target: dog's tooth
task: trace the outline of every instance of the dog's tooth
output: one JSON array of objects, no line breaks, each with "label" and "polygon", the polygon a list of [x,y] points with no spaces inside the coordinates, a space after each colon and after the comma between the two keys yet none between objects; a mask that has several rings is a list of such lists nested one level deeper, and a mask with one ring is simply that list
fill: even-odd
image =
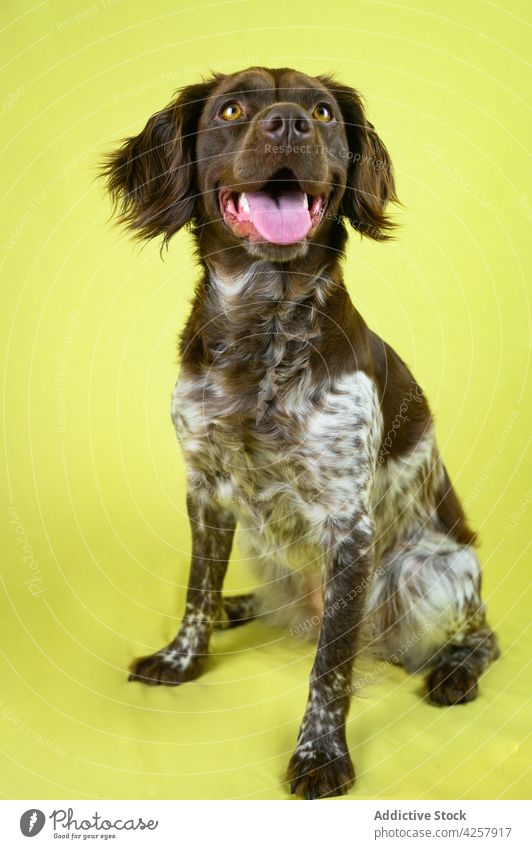
[{"label": "dog's tooth", "polygon": [[239,201],[239,205],[242,210],[247,213],[251,212],[250,211],[249,203],[248,201],[245,192],[240,195]]},{"label": "dog's tooth", "polygon": [[309,207],[309,195],[306,193],[304,193],[303,196],[303,207],[304,209],[308,209]]}]

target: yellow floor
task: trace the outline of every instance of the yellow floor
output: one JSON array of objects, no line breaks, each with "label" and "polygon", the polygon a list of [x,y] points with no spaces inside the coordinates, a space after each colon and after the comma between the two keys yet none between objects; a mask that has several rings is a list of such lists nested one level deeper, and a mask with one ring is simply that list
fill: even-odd
[{"label": "yellow floor", "polygon": [[[382,246],[351,240],[345,272],[352,296],[367,320],[411,365],[435,409],[439,441],[452,476],[480,535],[490,622],[500,635],[502,658],[484,675],[477,703],[448,709],[433,708],[420,698],[421,681],[392,668],[377,676],[353,702],[347,734],[359,778],[350,798],[526,798],[531,790],[526,774],[530,759],[529,581],[530,469],[526,456],[531,407],[526,405],[530,331],[526,268],[532,188],[525,186],[526,27],[521,22],[530,4],[445,4],[412,0],[407,4],[337,2],[324,14],[304,1],[215,3],[205,11],[173,1],[102,3],[61,1],[3,3],[0,52],[6,65],[2,85],[2,173],[6,184],[0,244],[3,307],[0,316],[4,417],[2,505],[0,793],[13,798],[287,798],[283,776],[303,712],[312,657],[308,646],[257,623],[215,636],[210,667],[202,680],[173,690],[127,683],[127,666],[133,656],[159,647],[173,636],[182,610],[190,544],[185,508],[184,470],[168,414],[176,368],[175,338],[185,319],[196,275],[189,236],[179,233],[163,263],[155,243],[140,251],[107,224],[108,203],[94,178],[98,156],[125,135],[138,131],[178,86],[196,81],[211,68],[229,71],[251,63],[296,66],[311,73],[333,71],[366,94],[369,114],[392,153],[402,202],[397,243]],[[247,590],[251,581],[237,561],[230,567],[229,590]]]},{"label": "yellow floor", "polygon": [[[44,549],[32,552],[42,565],[41,584],[33,584],[37,597],[27,590],[20,567],[5,582],[9,603],[3,621],[8,633],[2,675],[3,793],[14,798],[286,798],[283,772],[294,743],[305,702],[313,649],[286,634],[257,623],[215,635],[210,668],[201,680],[178,688],[150,688],[127,682],[125,667],[133,655],[159,647],[171,637],[177,625],[172,577],[178,570],[183,581],[187,571],[186,557],[180,553],[155,570],[152,562],[135,562],[134,550],[118,566],[110,531],[84,549],[83,543],[54,545],[55,557]],[[518,798],[527,796],[526,770],[531,760],[525,744],[530,715],[524,600],[512,600],[503,585],[490,589],[487,581],[492,623],[499,630],[504,655],[483,677],[480,698],[473,704],[438,710],[422,700],[420,677],[408,676],[399,669],[365,665],[361,672],[369,684],[353,701],[347,735],[359,778],[351,798]],[[227,584],[236,590],[246,589],[238,562]],[[24,528],[24,541],[38,535],[38,529]],[[12,527],[20,534],[19,518]]]}]

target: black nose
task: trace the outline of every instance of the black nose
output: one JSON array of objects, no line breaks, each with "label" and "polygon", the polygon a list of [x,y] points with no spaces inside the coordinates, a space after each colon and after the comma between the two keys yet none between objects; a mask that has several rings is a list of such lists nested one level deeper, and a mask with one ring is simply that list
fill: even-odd
[{"label": "black nose", "polygon": [[290,145],[301,143],[311,136],[311,123],[305,111],[300,107],[294,104],[276,104],[260,122],[263,131],[267,138],[279,144]]}]

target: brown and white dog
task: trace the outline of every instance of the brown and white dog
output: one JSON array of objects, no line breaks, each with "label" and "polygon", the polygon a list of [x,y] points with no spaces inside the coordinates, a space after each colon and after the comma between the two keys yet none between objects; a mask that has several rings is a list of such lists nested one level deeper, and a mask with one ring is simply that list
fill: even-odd
[{"label": "brown and white dog", "polygon": [[[181,341],[181,370],[174,393],[173,420],[186,459],[192,555],[186,610],[177,636],[167,647],[133,662],[131,680],[174,686],[198,677],[205,667],[212,628],[236,626],[259,615],[290,623],[293,631],[319,631],[308,702],[287,776],[293,793],[312,799],[345,793],[355,778],[344,735],[354,657],[366,646],[411,671],[426,669],[428,699],[442,706],[474,700],[480,673],[497,654],[496,639],[486,623],[474,540],[437,448],[431,415],[424,394],[399,356],[365,324],[346,292],[340,265],[347,237],[345,222],[370,239],[387,240],[392,227],[385,206],[397,200],[389,154],[366,115],[356,91],[327,77],[313,78],[292,70],[255,67],[184,88],[169,106],[151,117],[143,131],[110,156],[104,169],[119,217],[141,239],[162,236],[165,243],[185,225],[191,224],[203,273]],[[222,590],[237,521],[245,551],[258,569],[261,587],[254,595],[223,597]]]}]

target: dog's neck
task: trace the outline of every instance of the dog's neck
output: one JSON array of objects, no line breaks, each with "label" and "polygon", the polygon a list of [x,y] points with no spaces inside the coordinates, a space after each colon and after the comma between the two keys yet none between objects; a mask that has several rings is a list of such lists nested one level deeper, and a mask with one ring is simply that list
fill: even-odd
[{"label": "dog's neck", "polygon": [[303,385],[308,397],[332,385],[345,374],[364,367],[367,361],[369,348],[367,327],[353,305],[343,282],[338,260],[311,269],[288,269],[277,264],[261,261],[249,262],[245,274],[234,276],[219,268],[203,263],[205,275],[198,285],[192,311],[181,339],[180,356],[183,370],[201,380],[212,381],[214,372],[224,372],[224,386],[253,410],[259,398],[266,404],[268,396],[295,398]]},{"label": "dog's neck", "polygon": [[[195,233],[203,275],[197,288],[192,312],[181,339],[180,354],[183,367],[196,372],[221,368],[233,378],[235,386],[257,386],[273,368],[280,381],[299,379],[303,370],[311,372],[316,382],[324,383],[356,366],[356,360],[364,357],[366,327],[350,300],[343,282],[341,266],[347,234],[342,222],[334,221],[324,242],[311,244],[305,254],[289,262],[282,263],[253,257],[242,247]],[[352,341],[359,338],[363,347],[355,352]]]},{"label": "dog's neck", "polygon": [[290,367],[293,360],[300,360],[305,348],[315,346],[321,332],[321,320],[327,309],[327,303],[338,283],[327,264],[311,271],[288,269],[277,263],[255,259],[244,273],[234,276],[219,267],[211,267],[204,284],[205,298],[205,312],[208,323],[203,334],[208,346],[219,354],[230,351],[234,362],[261,367]]}]

